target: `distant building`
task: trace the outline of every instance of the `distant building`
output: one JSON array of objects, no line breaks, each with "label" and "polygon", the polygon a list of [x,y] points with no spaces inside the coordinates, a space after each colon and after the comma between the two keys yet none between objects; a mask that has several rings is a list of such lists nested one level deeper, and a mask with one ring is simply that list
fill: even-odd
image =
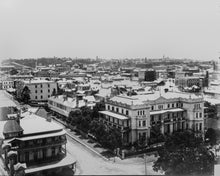
[{"label": "distant building", "polygon": [[160,125],[162,135],[163,134],[170,134],[178,130],[192,129],[192,130],[200,132],[204,135],[204,101],[202,97],[197,96],[189,94],[170,92],[160,94],[162,93],[157,92],[157,93],[145,95],[127,96],[116,96],[106,101],[105,107],[106,111],[100,111],[100,121],[107,125],[111,128],[116,128],[120,129],[123,137],[123,144],[132,143],[142,139],[146,139],[146,144],[150,136],[150,130],[152,126],[156,125]]},{"label": "distant building", "polygon": [[2,89],[5,89],[6,90],[10,88],[14,88],[14,81],[9,79],[5,80],[3,80],[2,83]]},{"label": "distant building", "polygon": [[21,94],[21,92],[26,85],[29,88],[30,92],[30,100],[33,102],[46,102],[51,95],[52,95],[53,91],[57,92],[57,83],[53,81],[41,80],[30,80],[28,81],[24,80],[26,81],[21,81],[18,83],[17,84],[17,96],[20,96]]},{"label": "distant building", "polygon": [[152,69],[147,69],[149,70],[144,69],[140,69],[142,70],[139,70],[138,75],[139,81],[152,81],[156,80],[156,71]]},{"label": "distant building", "polygon": [[175,80],[175,82],[176,86],[183,87],[183,88],[186,87],[191,87],[195,85],[196,86],[201,87],[199,88],[203,87],[203,80],[199,77],[195,77],[189,76],[191,77],[177,77]]}]

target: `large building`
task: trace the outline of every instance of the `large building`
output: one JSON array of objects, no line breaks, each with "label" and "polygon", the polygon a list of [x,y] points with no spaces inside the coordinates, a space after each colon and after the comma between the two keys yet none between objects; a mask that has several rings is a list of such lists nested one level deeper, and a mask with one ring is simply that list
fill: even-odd
[{"label": "large building", "polygon": [[51,98],[51,96],[54,91],[57,92],[57,83],[53,81],[41,80],[28,80],[30,81],[23,80],[16,84],[17,92],[17,96],[20,96],[23,89],[26,85],[29,88],[30,92],[30,100],[33,102],[45,102],[47,101],[50,96]]},{"label": "large building", "polygon": [[201,88],[202,86],[203,88],[203,79],[199,77],[194,77],[191,76],[187,77],[177,77],[175,81],[175,84],[180,87],[184,88],[188,87],[197,86]]},{"label": "large building", "polygon": [[188,94],[171,92],[163,93],[155,92],[157,93],[145,95],[125,96],[116,96],[106,101],[105,111],[100,111],[100,121],[111,127],[118,128],[121,130],[124,144],[129,143],[133,143],[144,138],[147,139],[150,137],[150,130],[152,126],[156,125],[160,125],[160,127],[162,134],[170,134],[175,131],[180,130],[190,129],[204,133],[204,102],[203,97]]},{"label": "large building", "polygon": [[22,114],[8,114],[9,120],[4,121],[0,121],[1,132],[0,130],[1,147],[6,168],[9,171],[10,175],[18,174],[21,168],[26,175],[39,173],[38,174],[46,175],[52,170],[61,171],[65,167],[75,167],[76,161],[67,153],[66,148],[66,133],[63,128],[59,125],[48,119],[41,117],[30,111]]}]

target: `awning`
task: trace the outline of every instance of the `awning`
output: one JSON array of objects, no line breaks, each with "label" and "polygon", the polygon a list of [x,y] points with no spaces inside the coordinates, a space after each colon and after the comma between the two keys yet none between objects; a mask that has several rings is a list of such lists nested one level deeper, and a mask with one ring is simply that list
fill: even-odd
[{"label": "awning", "polygon": [[128,118],[129,117],[118,114],[108,111],[99,111],[99,113],[113,117],[121,120],[127,120]]},{"label": "awning", "polygon": [[162,110],[158,111],[154,111],[150,112],[150,115],[162,114],[172,112],[181,112],[185,110],[180,108],[176,108],[174,109]]},{"label": "awning", "polygon": [[66,156],[61,160],[49,163],[42,165],[39,164],[35,166],[30,167],[26,169],[25,168],[25,173],[28,174],[36,172],[40,172],[40,171],[52,169],[57,168],[63,167],[75,164],[76,162],[76,160],[67,152]]},{"label": "awning", "polygon": [[60,136],[65,134],[67,133],[63,130],[59,132],[50,133],[48,134],[38,135],[30,136],[18,138],[14,138],[14,140],[18,140],[23,141],[31,140],[44,138],[51,137]]}]

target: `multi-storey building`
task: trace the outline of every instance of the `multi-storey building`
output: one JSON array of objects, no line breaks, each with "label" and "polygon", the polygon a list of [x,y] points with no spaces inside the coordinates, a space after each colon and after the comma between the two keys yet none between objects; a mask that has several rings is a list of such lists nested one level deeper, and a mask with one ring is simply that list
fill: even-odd
[{"label": "multi-storey building", "polygon": [[155,125],[159,125],[161,130],[162,134],[170,134],[175,131],[179,130],[190,129],[197,131],[200,131],[203,135],[204,129],[204,102],[203,97],[198,96],[189,94],[171,92],[163,93],[155,92],[157,93],[145,95],[125,96],[116,96],[106,101],[105,111],[100,111],[100,121],[101,121],[109,126],[121,129],[122,134],[124,143],[133,143],[144,138],[148,139],[150,136],[150,131],[151,127]]},{"label": "multi-storey building", "polygon": [[76,162],[66,151],[66,133],[61,126],[48,119],[40,117],[35,114],[30,112],[27,112],[23,114],[21,120],[18,114],[13,114],[9,115],[10,120],[4,121],[0,121],[1,130],[0,137],[3,141],[3,145],[0,147],[3,149],[5,165],[10,172],[10,176],[17,172],[15,169],[17,165],[23,166],[25,174],[30,174],[37,173],[40,175],[48,175],[48,170],[49,172],[53,169],[62,168],[70,166],[75,167]]},{"label": "multi-storey building", "polygon": [[15,87],[14,86],[14,81],[12,80],[3,80],[2,83],[2,89],[8,90],[7,89]]},{"label": "multi-storey building", "polygon": [[17,82],[17,96],[20,96],[23,89],[26,85],[29,88],[30,92],[30,100],[33,102],[43,102],[47,101],[50,96],[51,96],[54,91],[56,92],[57,90],[57,83],[53,81],[41,80],[31,80],[27,81],[26,80],[22,81],[21,80],[18,84]]},{"label": "multi-storey building", "polygon": [[203,79],[199,77],[194,77],[190,76],[192,77],[177,77],[175,83],[176,85],[184,88],[185,87],[190,87],[195,86],[193,85],[200,87],[200,89],[203,85]]},{"label": "multi-storey building", "polygon": [[66,117],[68,117],[70,112],[81,107],[86,106],[90,107],[92,109],[96,102],[94,97],[92,96],[87,96],[83,97],[82,95],[77,95],[77,96],[73,98],[62,95],[58,95],[60,96],[53,96],[48,99],[48,106],[53,112],[55,114],[59,116]]}]

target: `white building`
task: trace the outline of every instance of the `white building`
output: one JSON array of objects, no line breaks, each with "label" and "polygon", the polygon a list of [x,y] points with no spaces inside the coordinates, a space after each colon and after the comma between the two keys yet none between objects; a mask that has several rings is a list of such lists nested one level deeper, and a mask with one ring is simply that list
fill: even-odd
[{"label": "white building", "polygon": [[151,127],[155,125],[159,125],[161,130],[162,134],[170,134],[175,131],[179,130],[190,129],[201,132],[203,135],[204,129],[204,102],[203,97],[188,94],[171,92],[163,93],[156,92],[153,94],[144,95],[126,96],[116,96],[106,101],[106,111],[100,111],[100,121],[112,127],[121,129],[122,134],[124,143],[132,143],[143,138],[149,139],[150,135],[150,131]]},{"label": "white building", "polygon": [[10,88],[13,88],[14,86],[14,81],[12,80],[3,80],[2,83],[2,89],[6,90]]},{"label": "white building", "polygon": [[92,96],[79,97],[79,96],[74,98],[63,96],[65,95],[61,95],[57,96],[53,96],[48,99],[48,106],[52,111],[58,115],[65,116],[63,117],[68,117],[70,112],[75,110],[76,109],[81,107],[86,106],[90,107],[92,109],[95,105],[95,98]]}]

